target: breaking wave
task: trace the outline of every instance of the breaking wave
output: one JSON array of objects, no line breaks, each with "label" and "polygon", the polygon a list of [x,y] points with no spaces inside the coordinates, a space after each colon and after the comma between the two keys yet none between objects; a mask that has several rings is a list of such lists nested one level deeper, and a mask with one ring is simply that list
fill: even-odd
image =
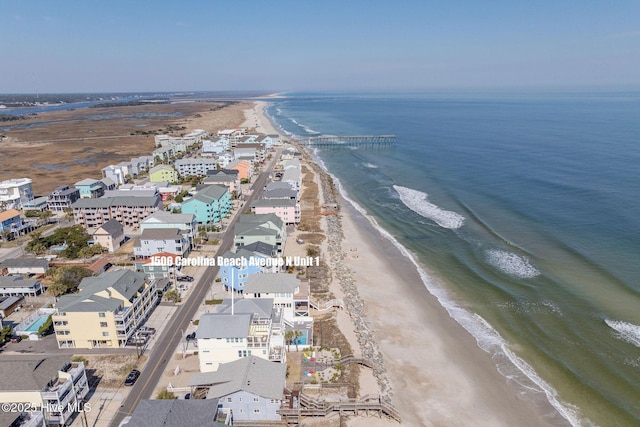
[{"label": "breaking wave", "polygon": [[540,271],[537,270],[526,257],[518,255],[514,253],[501,250],[492,249],[487,251],[488,262],[503,272],[519,278],[532,278],[540,275]]},{"label": "breaking wave", "polygon": [[427,200],[428,194],[405,187],[394,185],[393,187],[398,193],[402,202],[413,211],[424,217],[432,220],[442,227],[449,229],[458,229],[464,224],[465,217],[453,211],[447,211],[442,209],[436,205],[431,203]]},{"label": "breaking wave", "polygon": [[614,335],[618,338],[631,344],[637,347],[640,347],[640,326],[625,322],[606,319],[605,318],[605,322],[608,326],[616,331]]},{"label": "breaking wave", "polygon": [[378,167],[377,165],[370,163],[362,163],[363,166],[367,168],[373,169],[377,169]]}]

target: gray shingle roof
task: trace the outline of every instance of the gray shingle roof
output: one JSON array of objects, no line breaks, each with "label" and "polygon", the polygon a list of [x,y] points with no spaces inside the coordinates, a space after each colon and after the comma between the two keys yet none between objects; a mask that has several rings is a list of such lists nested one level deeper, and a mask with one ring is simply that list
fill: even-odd
[{"label": "gray shingle roof", "polygon": [[182,239],[182,231],[176,228],[146,228],[136,240],[178,240]]},{"label": "gray shingle roof", "polygon": [[129,301],[146,282],[146,277],[143,273],[139,273],[128,270],[115,270],[113,271],[104,273],[97,277],[88,277],[83,279],[78,287],[82,290],[77,294],[71,295],[65,295],[59,298],[56,306],[62,311],[81,312],[110,311],[114,311],[122,305],[123,301],[119,298],[113,296],[108,298],[95,295],[100,292],[112,288]]},{"label": "gray shingle roof", "polygon": [[117,220],[113,219],[111,219],[100,226],[96,232],[96,233],[101,229],[108,233],[109,235],[114,236],[123,233],[123,227]]},{"label": "gray shingle roof", "polygon": [[294,190],[287,184],[283,183],[287,188],[278,188],[267,190],[263,193],[263,199],[296,199],[298,192]]},{"label": "gray shingle roof", "polygon": [[130,420],[126,427],[147,427],[154,426],[182,427],[205,426],[213,426],[217,410],[218,403],[216,399],[196,400],[171,399],[173,400],[142,400],[137,406]]},{"label": "gray shingle roof", "polygon": [[265,191],[270,191],[278,189],[284,189],[291,190],[291,186],[289,184],[281,182],[272,182],[267,185]]},{"label": "gray shingle roof", "polygon": [[197,339],[213,338],[236,338],[247,337],[249,332],[249,326],[252,315],[245,313],[226,314],[214,313],[206,313],[201,316],[196,334]]},{"label": "gray shingle roof", "polygon": [[[269,318],[272,316],[273,308],[273,299],[266,298],[264,299],[250,299],[234,299],[234,312],[236,316],[240,314],[256,314],[262,318]],[[231,299],[225,299],[220,305],[216,314],[231,314]]]},{"label": "gray shingle roof", "polygon": [[50,381],[58,378],[58,371],[71,361],[69,355],[49,356],[20,354],[16,356],[4,356],[0,365],[0,378],[2,378],[2,387],[3,391],[40,391],[45,388]]},{"label": "gray shingle roof", "polygon": [[[228,192],[227,187],[222,186],[214,184],[207,186],[201,190],[196,194],[192,200],[197,200],[202,202],[209,205],[212,201],[220,199],[224,194]],[[188,201],[184,203],[188,203]]]},{"label": "gray shingle roof", "polygon": [[98,180],[88,178],[86,179],[85,179],[75,183],[74,185],[76,186],[80,186],[93,185],[99,182]]},{"label": "gray shingle roof", "polygon": [[0,287],[11,288],[22,288],[33,287],[39,282],[38,280],[24,279],[20,276],[0,276]]},{"label": "gray shingle roof", "polygon": [[284,224],[280,218],[276,215],[272,213],[268,214],[244,214],[239,216],[238,223],[241,223],[264,224],[268,222],[272,222],[275,226],[281,229]]},{"label": "gray shingle roof", "polygon": [[240,391],[244,391],[264,398],[281,400],[283,396],[283,390],[285,385],[286,369],[286,364],[272,362],[255,356],[250,356],[232,362],[221,364],[216,372],[211,372],[194,374],[191,379],[189,385],[211,385],[206,399],[218,399]]},{"label": "gray shingle roof", "polygon": [[7,259],[0,263],[0,268],[7,268],[11,267],[22,268],[30,267],[43,268],[48,268],[48,261],[43,258],[15,258],[11,259]]},{"label": "gray shingle roof", "polygon": [[245,250],[256,253],[262,254],[267,256],[271,256],[275,255],[276,251],[276,246],[272,245],[266,243],[261,241],[257,241],[248,245],[240,246],[237,250]]},{"label": "gray shingle roof", "polygon": [[195,219],[195,215],[191,214],[177,214],[164,211],[157,211],[143,220],[141,224],[162,222],[163,223],[178,223],[191,224]]},{"label": "gray shingle roof", "polygon": [[294,274],[276,273],[266,273],[264,274],[256,274],[249,276],[249,277],[244,288],[244,293],[294,293],[296,289],[300,287],[300,280],[296,278]]},{"label": "gray shingle roof", "polygon": [[253,201],[252,207],[294,207],[298,203],[294,200],[290,199],[261,199]]}]

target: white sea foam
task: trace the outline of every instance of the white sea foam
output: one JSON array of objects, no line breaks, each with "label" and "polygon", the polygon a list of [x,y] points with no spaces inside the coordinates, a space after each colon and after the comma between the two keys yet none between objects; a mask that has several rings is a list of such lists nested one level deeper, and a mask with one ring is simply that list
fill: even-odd
[{"label": "white sea foam", "polygon": [[640,326],[626,322],[607,319],[605,319],[605,322],[608,326],[616,331],[615,336],[620,339],[625,341],[637,347],[640,347]]},{"label": "white sea foam", "polygon": [[532,278],[541,274],[531,263],[527,258],[511,252],[495,249],[487,250],[487,258],[489,263],[507,274],[520,278]]},{"label": "white sea foam", "polygon": [[442,209],[436,205],[431,203],[427,200],[428,194],[405,187],[394,185],[393,187],[398,193],[402,202],[412,210],[422,216],[432,220],[442,227],[449,229],[458,229],[464,224],[465,217],[453,211],[447,211]]},{"label": "white sea foam", "polygon": [[367,168],[373,169],[377,169],[378,167],[377,165],[370,163],[365,163],[367,162],[361,164],[363,165],[363,166]]}]

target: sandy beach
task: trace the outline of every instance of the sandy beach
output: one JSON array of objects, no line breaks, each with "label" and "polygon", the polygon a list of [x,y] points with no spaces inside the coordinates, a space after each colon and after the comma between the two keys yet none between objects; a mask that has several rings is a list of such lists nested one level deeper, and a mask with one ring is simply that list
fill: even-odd
[{"label": "sandy beach", "polygon": [[[390,395],[392,403],[401,414],[405,426],[529,426],[566,425],[566,420],[559,416],[543,396],[525,397],[499,373],[490,355],[479,348],[474,338],[454,320],[425,287],[415,266],[361,214],[340,197],[341,210],[340,221],[344,236],[341,243],[344,259],[339,262],[341,268],[354,282],[365,308],[366,320],[383,361],[383,371],[377,381],[369,369],[361,369],[359,395]],[[337,324],[352,346],[357,357],[361,357],[364,353],[358,342],[362,319],[356,319],[357,327],[347,309],[336,313]],[[259,100],[252,109],[245,110],[246,121],[242,125],[249,127],[260,126],[265,133],[276,133],[274,128],[264,115],[265,102]],[[350,426],[389,426],[398,424],[388,419],[359,417],[349,420]],[[338,298],[344,298],[344,292],[339,280],[334,279],[330,286],[331,292]],[[324,256],[328,258],[327,245],[333,239],[325,217],[321,225],[329,237],[323,247]],[[316,172],[316,182],[320,183],[320,174]]]}]

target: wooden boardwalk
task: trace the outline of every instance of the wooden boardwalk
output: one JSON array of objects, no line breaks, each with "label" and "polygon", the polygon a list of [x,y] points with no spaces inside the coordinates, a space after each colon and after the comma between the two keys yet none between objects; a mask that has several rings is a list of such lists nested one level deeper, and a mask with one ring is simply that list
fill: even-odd
[{"label": "wooden boardwalk", "polygon": [[343,136],[327,135],[325,136],[319,136],[303,138],[297,138],[296,142],[306,147],[338,148],[351,147],[381,147],[392,146],[397,143],[397,139],[395,135],[359,135]]}]

